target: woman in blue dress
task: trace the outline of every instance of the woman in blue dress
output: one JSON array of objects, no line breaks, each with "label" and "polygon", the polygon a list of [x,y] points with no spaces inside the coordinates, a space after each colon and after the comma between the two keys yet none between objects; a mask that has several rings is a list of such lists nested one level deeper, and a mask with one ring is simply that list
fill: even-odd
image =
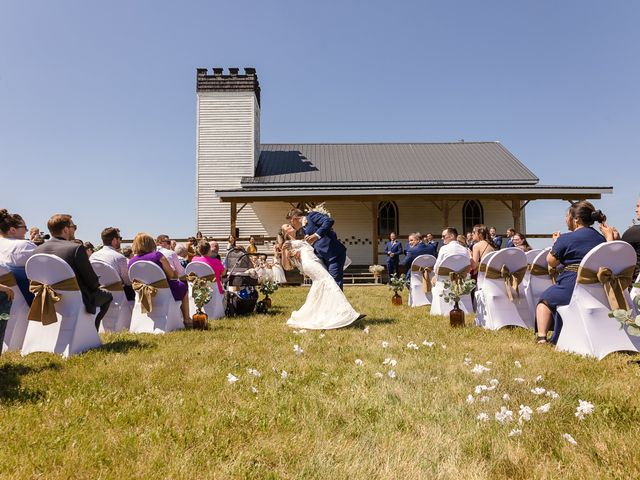
[{"label": "woman in blue dress", "polygon": [[547,256],[548,265],[553,268],[563,265],[565,269],[558,275],[556,284],[544,291],[536,308],[537,343],[542,344],[547,343],[547,336],[553,320],[555,324],[553,329],[554,333],[551,342],[556,343],[563,323],[557,312],[557,307],[569,304],[576,282],[578,266],[587,253],[596,246],[606,241],[605,237],[591,227],[596,221],[602,224],[606,221],[606,216],[589,202],[581,201],[573,204],[568,210],[566,216],[566,223],[570,232],[562,234],[556,231],[553,235],[553,245],[550,252]]}]

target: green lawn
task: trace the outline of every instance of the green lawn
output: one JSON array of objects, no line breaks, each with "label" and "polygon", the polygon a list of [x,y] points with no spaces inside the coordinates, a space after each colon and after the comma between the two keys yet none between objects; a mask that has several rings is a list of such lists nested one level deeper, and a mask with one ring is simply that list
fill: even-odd
[{"label": "green lawn", "polygon": [[[361,327],[323,332],[295,332],[284,325],[291,308],[302,303],[307,290],[299,287],[278,290],[270,314],[216,321],[212,331],[183,331],[160,336],[122,334],[104,336],[104,348],[65,360],[49,354],[33,354],[23,359],[15,353],[0,356],[0,478],[314,478],[318,479],[367,478],[640,478],[640,370],[637,356],[612,355],[600,362],[554,351],[550,346],[535,346],[532,332],[512,328],[490,333],[470,326],[453,330],[446,319],[429,316],[424,308],[393,307],[386,287],[347,287],[346,292],[356,309],[367,314],[368,334]],[[521,426],[521,436],[508,437],[517,424],[520,404],[533,408],[532,419]],[[594,403],[595,411],[581,422],[574,415],[579,399]],[[513,411],[514,421],[503,426],[493,418],[502,405]],[[490,385],[491,378],[499,380],[496,389],[475,395],[475,385]],[[559,393],[558,399],[531,393],[536,386]],[[477,375],[470,371],[478,363],[491,370]],[[549,413],[538,413],[535,408],[550,402]],[[482,411],[490,416],[488,423],[475,419]],[[240,378],[234,385],[226,380],[229,372]],[[566,432],[576,439],[575,447],[562,437]],[[397,361],[397,366],[382,365],[386,357]],[[257,369],[262,376],[251,376],[246,369]],[[294,353],[295,343],[305,351],[299,356]],[[418,351],[407,347],[409,341],[419,345]],[[465,400],[470,393],[476,398],[471,405]],[[422,344],[425,340],[436,343],[431,348]]]}]

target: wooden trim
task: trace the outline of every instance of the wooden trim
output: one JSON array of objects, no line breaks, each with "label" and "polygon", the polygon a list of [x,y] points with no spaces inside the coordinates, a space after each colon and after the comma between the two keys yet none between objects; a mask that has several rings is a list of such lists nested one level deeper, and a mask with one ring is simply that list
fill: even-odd
[{"label": "wooden trim", "polygon": [[372,224],[371,234],[372,250],[372,265],[377,264],[378,254],[378,241],[377,243],[378,235],[378,202],[371,202]]}]

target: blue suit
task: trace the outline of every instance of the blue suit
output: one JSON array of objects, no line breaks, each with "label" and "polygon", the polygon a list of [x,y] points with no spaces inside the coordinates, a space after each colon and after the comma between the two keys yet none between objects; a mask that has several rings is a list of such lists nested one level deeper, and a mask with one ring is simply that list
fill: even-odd
[{"label": "blue suit", "polygon": [[322,261],[330,274],[335,280],[339,287],[343,289],[343,271],[346,258],[346,249],[342,243],[338,240],[336,235],[332,228],[334,220],[327,215],[317,212],[312,211],[306,216],[307,222],[303,229],[305,236],[315,234],[320,237],[313,245],[314,252],[318,258]]},{"label": "blue suit", "polygon": [[502,241],[502,237],[496,235],[496,236],[492,238],[493,242],[495,245],[497,250],[501,249]]},{"label": "blue suit", "polygon": [[411,267],[411,265],[416,258],[421,255],[431,255],[436,256],[436,248],[432,245],[426,245],[421,241],[415,246],[407,248],[405,257],[402,262],[401,265],[407,269],[407,272]]},{"label": "blue suit", "polygon": [[[390,277],[394,274],[399,274],[398,269],[400,258],[400,256],[403,252],[403,248],[401,243],[397,240],[393,242],[388,241],[385,246],[384,254],[387,255],[387,259],[386,263],[388,272]],[[393,256],[389,256],[389,253],[393,253]]]},{"label": "blue suit", "polygon": [[506,247],[504,248],[509,248],[513,247],[512,237],[508,237],[506,243]]}]

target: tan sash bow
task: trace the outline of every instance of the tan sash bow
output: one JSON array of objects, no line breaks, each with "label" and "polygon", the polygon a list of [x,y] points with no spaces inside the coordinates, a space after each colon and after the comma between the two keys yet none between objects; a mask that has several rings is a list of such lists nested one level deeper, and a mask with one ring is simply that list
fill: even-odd
[{"label": "tan sash bow", "polygon": [[0,284],[10,288],[17,285],[17,282],[15,277],[13,273],[9,272],[5,274],[0,276]]},{"label": "tan sash bow", "polygon": [[478,273],[482,273],[486,272],[487,268],[487,264],[485,263],[481,263],[478,268]]},{"label": "tan sash bow", "polygon": [[506,265],[502,265],[500,271],[490,267],[487,267],[486,278],[491,279],[503,279],[505,284],[507,295],[510,301],[513,301],[513,291],[515,290],[517,296],[520,297],[519,286],[524,278],[527,269],[527,265],[513,272],[512,273]]},{"label": "tan sash bow", "polygon": [[604,288],[611,310],[622,309],[628,309],[627,301],[624,295],[624,291],[629,287],[633,280],[633,274],[635,266],[632,266],[615,275],[610,268],[600,267],[597,272],[583,267],[578,268],[577,283],[584,284],[591,284],[600,283]]},{"label": "tan sash bow", "polygon": [[120,281],[101,287],[111,292],[118,292],[123,291],[123,285],[121,281]]},{"label": "tan sash bow", "polygon": [[50,285],[31,280],[29,289],[35,296],[28,315],[29,320],[41,322],[44,326],[57,322],[57,317],[55,309],[55,303],[59,302],[62,296],[57,292],[62,291],[78,291],[79,287],[76,278],[74,277]]},{"label": "tan sash bow", "polygon": [[438,272],[437,271],[438,276],[448,276],[452,282],[460,283],[464,281],[468,274],[470,270],[470,266],[467,266],[462,269],[458,271],[455,271],[446,267],[439,267]]},{"label": "tan sash bow", "polygon": [[192,283],[198,280],[210,281],[212,282],[216,281],[216,276],[215,274],[211,274],[203,276],[199,276],[192,272],[188,274],[181,277],[180,276],[180,280]]},{"label": "tan sash bow", "polygon": [[433,271],[433,267],[423,267],[416,265],[411,265],[411,272],[416,272],[420,271],[422,274],[422,288],[424,293],[431,293],[431,274]]},{"label": "tan sash bow", "polygon": [[142,313],[151,313],[153,309],[153,297],[156,296],[158,289],[163,288],[168,288],[169,285],[166,279],[161,279],[148,285],[135,279],[132,283],[132,287],[139,296],[140,297],[141,309]]}]

